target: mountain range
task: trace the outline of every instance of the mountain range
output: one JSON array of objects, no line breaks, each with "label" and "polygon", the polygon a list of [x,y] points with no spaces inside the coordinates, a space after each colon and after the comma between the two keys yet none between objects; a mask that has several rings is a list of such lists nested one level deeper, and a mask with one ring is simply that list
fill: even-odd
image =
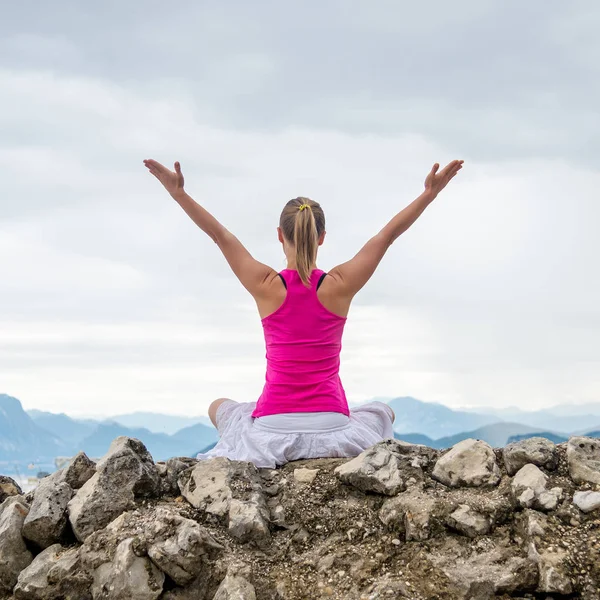
[{"label": "mountain range", "polygon": [[[141,439],[156,460],[163,460],[172,456],[191,456],[213,445],[219,436],[206,416],[189,417],[147,412],[131,413],[104,418],[75,418],[62,413],[58,414],[39,410],[24,411],[19,399],[0,393],[0,473],[7,470],[10,463],[52,463],[57,456],[70,456],[82,449],[91,457],[101,457],[115,437],[124,435]],[[425,444],[437,448],[445,448],[469,437],[485,440],[493,446],[498,447],[519,439],[539,435],[560,443],[573,434],[583,434],[600,438],[600,404],[570,407],[562,405],[543,410],[527,412],[517,408],[476,410],[470,409],[455,410],[441,404],[422,401],[406,396],[385,400],[396,413],[395,436],[409,442]]]},{"label": "mountain range", "polygon": [[[174,456],[190,456],[201,448],[214,442],[218,437],[214,426],[186,420],[187,426],[171,434],[150,431],[144,427],[128,427],[112,419],[97,421],[90,419],[76,419],[62,413],[58,414],[36,410],[26,412],[18,399],[4,394],[0,394],[0,473],[12,463],[27,464],[31,463],[42,464],[52,463],[57,456],[70,456],[82,450],[92,457],[99,457],[105,454],[114,438],[123,435],[141,439],[156,460],[162,460]],[[155,417],[169,417],[165,415],[155,415]],[[141,423],[146,418],[142,414]]]}]

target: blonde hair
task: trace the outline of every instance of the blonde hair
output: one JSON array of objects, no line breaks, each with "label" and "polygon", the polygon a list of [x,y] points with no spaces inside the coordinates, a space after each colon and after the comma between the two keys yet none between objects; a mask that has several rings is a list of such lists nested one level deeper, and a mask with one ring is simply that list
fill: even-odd
[{"label": "blonde hair", "polygon": [[309,287],[311,271],[315,268],[319,239],[325,230],[325,219],[323,211],[319,203],[303,197],[299,197],[286,203],[280,217],[280,227],[286,240],[294,245],[296,268],[301,279],[305,286]]}]

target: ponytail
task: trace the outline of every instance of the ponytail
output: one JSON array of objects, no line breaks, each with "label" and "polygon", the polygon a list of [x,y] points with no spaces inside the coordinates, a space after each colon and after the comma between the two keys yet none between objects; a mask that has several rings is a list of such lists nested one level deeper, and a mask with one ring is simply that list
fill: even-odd
[{"label": "ponytail", "polygon": [[319,242],[319,237],[325,232],[325,217],[320,204],[302,196],[287,202],[281,214],[280,221],[280,227],[286,240],[294,245],[296,269],[304,285],[310,288],[310,278],[312,271],[316,266],[316,261]]},{"label": "ponytail", "polygon": [[296,216],[294,228],[294,237],[296,268],[301,279],[305,286],[310,287],[310,275],[316,263],[316,259],[318,246],[318,233],[314,214],[309,204],[302,204],[298,209],[298,213]]}]

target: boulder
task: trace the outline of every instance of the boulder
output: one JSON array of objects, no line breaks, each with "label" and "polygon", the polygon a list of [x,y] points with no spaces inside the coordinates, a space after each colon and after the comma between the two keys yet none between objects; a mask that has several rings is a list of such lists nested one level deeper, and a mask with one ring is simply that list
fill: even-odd
[{"label": "boulder", "polygon": [[567,445],[567,459],[569,471],[572,480],[576,483],[585,483],[600,484],[600,440],[593,438],[580,436],[569,438]]},{"label": "boulder", "polygon": [[420,541],[428,539],[431,533],[431,522],[433,513],[436,507],[436,502],[425,494],[417,490],[405,492],[387,500],[383,504],[379,512],[379,519],[391,530],[397,532],[404,532],[406,541]]},{"label": "boulder", "polygon": [[195,507],[227,520],[230,534],[239,540],[245,542],[251,541],[263,547],[270,539],[270,533],[268,525],[270,515],[264,496],[258,471],[250,462],[232,461],[226,458],[220,457],[199,462],[194,467],[183,472],[179,480],[179,486],[184,497]]},{"label": "boulder", "polygon": [[600,507],[600,492],[592,491],[576,491],[573,496],[573,502],[582,512],[587,513],[596,510]]},{"label": "boulder", "polygon": [[256,595],[254,587],[243,577],[232,575],[227,575],[223,580],[218,589],[213,599],[214,600],[256,600]]},{"label": "boulder", "polygon": [[74,490],[80,489],[96,472],[96,466],[95,462],[88,458],[84,452],[80,452],[74,456],[65,468],[61,472],[62,474],[61,479],[66,483]]},{"label": "boulder", "polygon": [[125,540],[118,545],[112,562],[100,565],[94,572],[91,590],[93,600],[155,600],[162,594],[165,576],[163,572],[159,569],[146,557],[137,555],[134,549],[134,540],[130,538]]},{"label": "boulder", "polygon": [[489,518],[475,510],[468,505],[460,505],[456,510],[449,515],[447,521],[449,526],[469,537],[474,538],[481,535],[485,535],[489,533],[491,528],[491,522]]},{"label": "boulder", "polygon": [[151,540],[147,543],[148,555],[152,562],[173,580],[177,585],[184,586],[199,578],[207,559],[223,549],[204,528],[192,520],[175,515],[170,514],[165,510],[158,510],[155,517],[163,523],[170,523],[174,528],[170,531],[164,529],[157,535],[152,535]]},{"label": "boulder", "polygon": [[28,567],[20,573],[17,584],[14,590],[14,596],[16,600],[53,600],[60,598],[83,600],[91,600],[91,594],[89,590],[92,580],[90,576],[80,568],[79,548],[64,549],[59,543],[49,547],[39,554]]},{"label": "boulder", "polygon": [[21,495],[23,493],[20,487],[15,480],[10,477],[6,476],[0,475],[0,505],[7,498],[10,496]]},{"label": "boulder", "polygon": [[407,481],[412,478],[416,481],[423,479],[423,467],[427,466],[437,454],[434,450],[423,446],[407,444],[391,439],[387,439],[367,449],[353,459],[341,465],[335,469],[335,473],[343,483],[351,485],[364,492],[372,492],[392,496],[406,489]]},{"label": "boulder", "polygon": [[84,541],[86,537],[95,531],[101,529],[121,513],[133,507],[135,498],[155,495],[161,488],[160,479],[149,453],[140,441],[131,438],[119,437],[114,440],[104,458],[98,463],[96,472],[78,491],[68,504],[69,521],[78,540]]},{"label": "boulder", "polygon": [[432,474],[433,478],[448,486],[453,487],[465,486],[476,487],[487,485],[497,485],[500,480],[500,472],[492,447],[484,441],[472,439],[466,439],[456,444],[447,452],[439,458],[435,464]]},{"label": "boulder", "polygon": [[166,461],[165,466],[165,473],[163,479],[166,493],[169,493],[175,495],[180,495],[180,490],[178,484],[178,479],[182,472],[192,467],[198,463],[196,459],[185,457],[175,457]]},{"label": "boulder", "polygon": [[531,463],[539,467],[544,467],[548,469],[552,469],[556,468],[557,462],[556,445],[546,438],[538,437],[533,437],[508,444],[503,450],[503,457],[505,466],[509,475],[513,475],[524,466]]},{"label": "boulder", "polygon": [[230,504],[228,529],[230,534],[241,542],[253,542],[260,546],[265,546],[271,539],[268,523],[270,519],[270,513],[263,496],[255,491],[247,501],[232,499]]},{"label": "boulder", "polygon": [[7,498],[0,506],[0,593],[12,591],[17,582],[20,572],[28,566],[33,560],[33,556],[27,547],[22,536],[22,527],[29,510],[23,497],[18,494]]},{"label": "boulder", "polygon": [[553,510],[557,505],[562,493],[561,488],[555,488],[551,490],[546,489],[548,478],[538,467],[530,463],[522,467],[513,478],[511,482],[511,488],[513,496],[518,503],[523,507],[531,507],[543,510]]},{"label": "boulder", "polygon": [[222,457],[212,459],[200,461],[193,467],[184,471],[179,477],[178,484],[182,494],[188,501],[194,507],[223,518],[228,514],[232,499],[247,500],[253,492],[263,493],[260,479],[257,469],[251,462],[235,461]]},{"label": "boulder", "polygon": [[67,524],[67,506],[73,495],[73,489],[65,482],[56,483],[51,476],[41,481],[36,489],[33,501],[23,526],[23,536],[37,544],[42,550],[59,542],[64,536]]}]

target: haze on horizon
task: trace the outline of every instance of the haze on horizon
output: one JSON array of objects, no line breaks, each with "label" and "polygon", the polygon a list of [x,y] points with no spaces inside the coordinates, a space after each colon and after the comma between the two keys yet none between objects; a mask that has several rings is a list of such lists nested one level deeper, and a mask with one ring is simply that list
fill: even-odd
[{"label": "haze on horizon", "polygon": [[343,354],[342,376],[350,401],[408,395],[453,406],[518,406],[525,409],[600,401],[599,155],[600,121],[600,5],[552,0],[435,3],[343,2],[306,3],[181,1],[168,10],[156,1],[86,5],[72,0],[48,4],[6,4],[0,24],[0,300],[0,391],[18,397],[26,407],[78,415],[147,411],[201,415],[214,397],[228,396],[244,402],[258,398],[264,377],[264,348],[257,310],[211,241],[193,225],[142,166],[142,158],[182,162],[188,191],[237,235],[257,258],[277,268],[285,267],[275,231],[280,210],[287,199],[303,194],[323,203],[328,234],[318,265],[325,270],[348,258],[394,214],[421,192],[423,179],[433,163],[463,158],[466,167],[412,228],[398,240],[350,312]]}]

